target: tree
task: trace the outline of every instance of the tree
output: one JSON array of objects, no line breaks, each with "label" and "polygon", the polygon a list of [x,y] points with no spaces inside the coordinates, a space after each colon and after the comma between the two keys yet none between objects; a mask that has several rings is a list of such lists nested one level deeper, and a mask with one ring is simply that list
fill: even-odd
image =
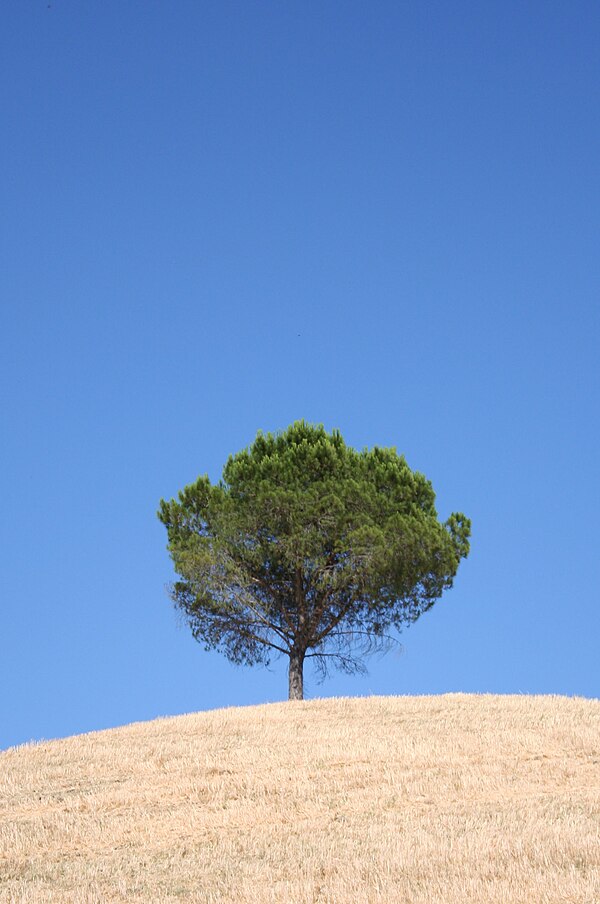
[{"label": "tree", "polygon": [[347,446],[338,430],[328,434],[323,427],[299,421],[277,434],[258,434],[252,446],[228,458],[221,481],[212,485],[207,475],[181,490],[177,500],[161,501],[158,516],[167,529],[169,551],[179,579],[170,587],[171,598],[186,617],[194,636],[207,650],[220,649],[234,664],[268,664],[273,654],[289,656],[289,699],[303,699],[303,662],[312,656],[324,676],[330,663],[349,673],[363,671],[365,654],[385,650],[395,641],[392,631],[399,632],[431,607],[453,581],[461,558],[469,552],[470,520],[454,512],[445,523],[438,522],[432,485],[422,474],[412,471],[393,447],[359,451]]}]

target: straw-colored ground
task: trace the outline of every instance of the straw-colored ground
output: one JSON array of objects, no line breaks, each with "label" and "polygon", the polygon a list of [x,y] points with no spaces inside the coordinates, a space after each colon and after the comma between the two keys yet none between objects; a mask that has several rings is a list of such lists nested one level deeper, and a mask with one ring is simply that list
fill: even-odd
[{"label": "straw-colored ground", "polygon": [[9,750],[0,755],[0,901],[5,902],[95,902],[162,902],[328,904],[551,904],[597,904],[600,900],[600,701],[552,697],[447,695],[443,696],[322,700],[202,713]]}]

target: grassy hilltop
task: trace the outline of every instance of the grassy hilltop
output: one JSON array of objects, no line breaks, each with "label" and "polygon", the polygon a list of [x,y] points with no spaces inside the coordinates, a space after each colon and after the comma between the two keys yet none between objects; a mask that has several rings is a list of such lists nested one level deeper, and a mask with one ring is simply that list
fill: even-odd
[{"label": "grassy hilltop", "polygon": [[204,904],[401,904],[593,904],[600,901],[600,701],[557,697],[455,695],[321,700],[215,711],[167,719],[10,750],[0,754],[0,902],[54,902],[65,904],[200,902]]}]

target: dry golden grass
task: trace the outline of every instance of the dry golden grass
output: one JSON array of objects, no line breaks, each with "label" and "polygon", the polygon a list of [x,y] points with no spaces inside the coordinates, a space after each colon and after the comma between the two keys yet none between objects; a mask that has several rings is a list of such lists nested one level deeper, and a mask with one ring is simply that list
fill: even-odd
[{"label": "dry golden grass", "polygon": [[208,904],[375,904],[520,904],[598,904],[600,900],[600,701],[555,697],[457,695],[325,700],[206,712],[8,750],[0,755],[0,901],[7,902],[58,902],[65,904],[200,902]]}]

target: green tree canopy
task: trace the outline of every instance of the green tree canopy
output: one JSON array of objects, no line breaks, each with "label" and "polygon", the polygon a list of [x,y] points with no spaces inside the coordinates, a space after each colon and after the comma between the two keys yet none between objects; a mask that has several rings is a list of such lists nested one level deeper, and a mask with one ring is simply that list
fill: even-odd
[{"label": "green tree canopy", "polygon": [[195,638],[208,649],[220,649],[234,664],[268,664],[274,653],[289,656],[289,697],[297,700],[303,697],[303,664],[311,656],[325,673],[329,662],[349,672],[364,670],[363,659],[367,653],[386,649],[395,635],[429,609],[452,583],[460,561],[469,552],[470,520],[456,512],[443,523],[438,522],[432,485],[422,474],[412,471],[394,448],[354,449],[346,445],[340,433],[300,421],[278,434],[259,434],[252,445],[229,458],[217,485],[204,476],[181,491],[176,499],[161,501],[158,516],[168,531],[168,548],[179,579],[171,586],[171,597],[185,615]]}]

